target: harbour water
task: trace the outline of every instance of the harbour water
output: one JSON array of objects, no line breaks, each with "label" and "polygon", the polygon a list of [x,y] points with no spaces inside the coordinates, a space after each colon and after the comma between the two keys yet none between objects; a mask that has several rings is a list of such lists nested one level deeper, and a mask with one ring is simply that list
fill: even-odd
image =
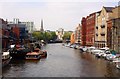
[{"label": "harbour water", "polygon": [[93,56],[92,54],[88,53],[84,53],[80,52],[80,50],[75,49],[63,46],[61,45],[63,44],[60,43],[56,44],[49,44],[44,47],[43,46],[43,50],[45,50],[49,53],[48,54],[47,58],[41,59],[38,61],[19,60],[12,60],[8,66],[2,69],[2,73],[4,77],[120,77],[120,70],[116,68],[114,63],[108,61],[103,59],[99,59]]}]

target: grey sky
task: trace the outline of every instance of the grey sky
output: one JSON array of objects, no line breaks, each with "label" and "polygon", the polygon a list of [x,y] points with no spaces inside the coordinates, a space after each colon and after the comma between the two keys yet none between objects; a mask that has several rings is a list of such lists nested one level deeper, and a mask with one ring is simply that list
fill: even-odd
[{"label": "grey sky", "polygon": [[38,0],[32,1],[32,0],[28,2],[29,1],[23,1],[17,0],[19,1],[12,0],[11,2],[7,0],[2,1],[0,3],[0,17],[4,19],[13,20],[13,18],[18,18],[22,21],[34,21],[35,23],[35,27],[38,29],[40,29],[40,20],[43,19],[44,21],[44,29],[47,30],[57,30],[59,28],[64,28],[66,30],[74,30],[77,24],[81,22],[81,18],[90,14],[91,13],[101,10],[103,6],[113,6],[113,7],[118,5],[118,1],[115,2],[114,0],[113,0],[114,2],[109,2],[106,0],[105,2],[101,1],[101,2],[92,0],[91,2],[86,0],[83,2],[77,0],[73,1],[69,0],[64,1],[56,0],[46,0],[36,1]]}]

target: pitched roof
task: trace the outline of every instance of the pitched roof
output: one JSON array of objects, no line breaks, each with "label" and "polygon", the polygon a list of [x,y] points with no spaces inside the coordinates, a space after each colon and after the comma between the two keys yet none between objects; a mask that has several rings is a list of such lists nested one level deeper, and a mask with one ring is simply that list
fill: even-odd
[{"label": "pitched roof", "polygon": [[97,11],[99,12],[95,12],[97,13],[101,13],[101,11]]},{"label": "pitched roof", "polygon": [[114,9],[114,7],[104,7],[107,12],[112,12],[112,9]]}]

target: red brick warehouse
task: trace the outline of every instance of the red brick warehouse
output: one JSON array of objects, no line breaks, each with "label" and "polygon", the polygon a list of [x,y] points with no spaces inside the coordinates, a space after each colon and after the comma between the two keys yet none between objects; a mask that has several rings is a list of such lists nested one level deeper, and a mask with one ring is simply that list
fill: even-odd
[{"label": "red brick warehouse", "polygon": [[86,17],[86,46],[94,46],[95,34],[95,23],[96,13],[94,13],[90,14],[90,15]]},{"label": "red brick warehouse", "polygon": [[81,40],[82,46],[85,46],[86,44],[86,19],[87,18],[83,17],[81,22],[82,26],[81,33]]}]

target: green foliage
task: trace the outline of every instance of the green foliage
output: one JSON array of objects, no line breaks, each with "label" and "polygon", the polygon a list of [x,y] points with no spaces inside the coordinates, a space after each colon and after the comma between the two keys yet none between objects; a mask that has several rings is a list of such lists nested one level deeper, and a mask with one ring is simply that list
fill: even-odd
[{"label": "green foliage", "polygon": [[72,33],[70,32],[65,32],[63,36],[63,39],[66,40],[66,39],[70,40],[70,37]]},{"label": "green foliage", "polygon": [[38,40],[43,40],[47,42],[51,40],[55,40],[56,38],[57,37],[55,32],[34,32],[33,31],[32,36]]},{"label": "green foliage", "polygon": [[51,37],[52,35],[51,40],[56,40],[57,36],[55,32],[51,32]]}]

